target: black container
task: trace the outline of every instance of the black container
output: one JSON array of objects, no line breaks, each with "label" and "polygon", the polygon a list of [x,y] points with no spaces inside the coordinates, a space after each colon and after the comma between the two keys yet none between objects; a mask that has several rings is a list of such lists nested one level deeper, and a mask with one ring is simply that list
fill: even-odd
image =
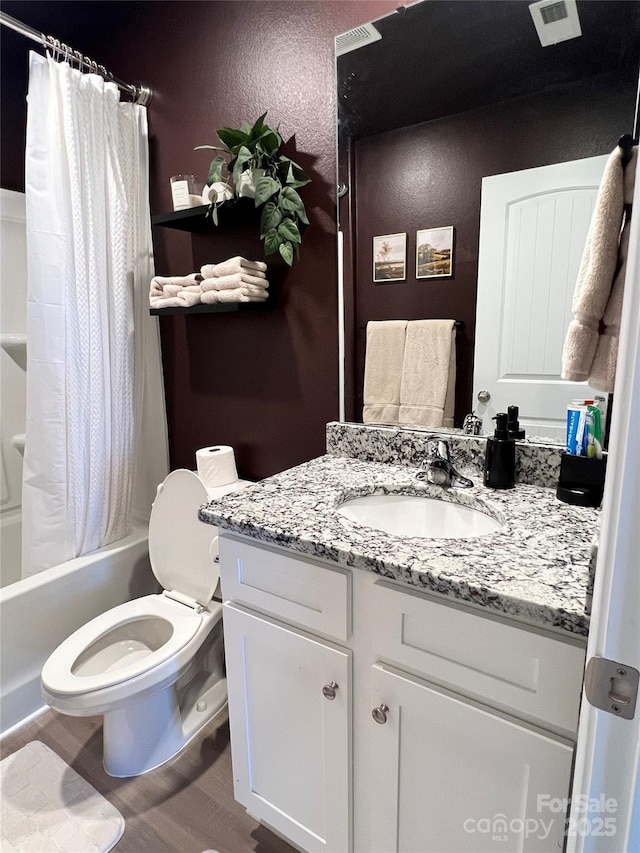
[{"label": "black container", "polygon": [[487,439],[487,443],[484,473],[484,485],[490,488],[499,489],[506,489],[513,488],[515,484],[515,464],[516,458],[515,439],[509,436],[508,427],[508,417],[506,413],[500,413],[495,417],[496,423],[494,437]]},{"label": "black container", "polygon": [[556,496],[562,501],[573,505],[595,507],[600,506],[603,494],[606,470],[606,456],[601,459],[590,458],[563,453],[561,457],[561,464],[559,480],[556,492]]},{"label": "black container", "polygon": [[507,410],[508,419],[507,426],[509,437],[520,440],[525,438],[525,430],[520,427],[519,420],[519,408],[516,406],[509,406]]}]

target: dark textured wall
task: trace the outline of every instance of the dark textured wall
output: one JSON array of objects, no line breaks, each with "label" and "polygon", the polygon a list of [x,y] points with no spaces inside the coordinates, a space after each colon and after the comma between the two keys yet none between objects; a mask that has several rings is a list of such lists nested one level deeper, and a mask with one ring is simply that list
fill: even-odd
[{"label": "dark textured wall", "polygon": [[[269,122],[278,125],[289,152],[314,179],[303,193],[311,224],[304,236],[300,259],[291,270],[276,262],[273,305],[232,314],[161,318],[161,328],[172,467],[193,467],[195,449],[214,442],[234,445],[241,476],[260,478],[324,452],[324,424],[338,415],[337,330],[333,36],[394,8],[394,1],[374,0],[367,2],[279,2],[275,0],[219,2],[9,2],[2,9],[35,27],[50,32],[98,60],[123,79],[142,80],[155,91],[149,114],[151,134],[151,200],[154,213],[170,210],[169,176],[177,172],[206,173],[210,157],[193,146],[215,141],[215,128],[254,119],[267,109]],[[254,233],[222,231],[194,240],[188,235],[157,228],[153,234],[158,274],[184,274],[205,261],[218,261],[238,252],[256,257],[260,249]],[[21,61],[13,57],[12,98],[2,122],[3,186],[21,189],[18,139],[23,125],[26,55],[30,43],[23,41]]]},{"label": "dark textured wall", "polygon": [[[356,224],[354,341],[355,347],[355,417],[361,419],[365,329],[368,320],[394,319],[453,318],[465,322],[457,338],[458,373],[456,391],[456,426],[471,409],[481,183],[484,176],[602,154],[612,150],[621,134],[632,130],[636,80],[635,69],[623,74],[603,75],[534,96],[529,96],[359,140],[355,145]],[[455,230],[453,277],[449,278],[417,279],[415,275],[416,230],[451,225]],[[407,235],[407,278],[404,282],[372,283],[372,236],[406,231]]]}]

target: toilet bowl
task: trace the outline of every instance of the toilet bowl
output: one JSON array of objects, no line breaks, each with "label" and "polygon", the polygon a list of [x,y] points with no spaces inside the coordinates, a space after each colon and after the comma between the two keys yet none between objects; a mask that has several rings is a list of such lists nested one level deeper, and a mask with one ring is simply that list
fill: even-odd
[{"label": "toilet bowl", "polygon": [[55,710],[74,716],[104,715],[103,760],[106,772],[115,777],[129,777],[147,772],[173,758],[226,704],[227,695],[224,671],[221,604],[211,600],[219,580],[216,530],[198,520],[197,508],[207,501],[208,491],[195,473],[185,470],[175,470],[159,486],[149,522],[149,553],[151,566],[164,592],[126,602],[96,617],[64,640],[45,662],[41,677],[42,698]]}]

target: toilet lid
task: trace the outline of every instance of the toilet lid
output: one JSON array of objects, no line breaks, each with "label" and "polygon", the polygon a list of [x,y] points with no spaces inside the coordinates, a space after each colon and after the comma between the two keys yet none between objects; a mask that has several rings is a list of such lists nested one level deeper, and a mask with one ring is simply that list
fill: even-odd
[{"label": "toilet lid", "polygon": [[151,566],[156,577],[164,589],[178,592],[205,605],[210,602],[219,578],[219,568],[210,555],[211,542],[217,535],[217,529],[198,520],[198,508],[207,501],[207,489],[197,475],[185,469],[172,471],[159,487],[152,509],[149,525],[149,551]]}]

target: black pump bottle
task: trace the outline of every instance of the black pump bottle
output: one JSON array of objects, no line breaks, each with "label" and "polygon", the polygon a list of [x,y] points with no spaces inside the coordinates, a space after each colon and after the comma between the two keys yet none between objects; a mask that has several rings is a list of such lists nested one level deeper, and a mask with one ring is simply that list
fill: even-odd
[{"label": "black pump bottle", "polygon": [[515,439],[509,436],[508,425],[508,414],[500,413],[495,416],[496,424],[494,437],[487,439],[487,443],[484,474],[484,485],[490,488],[499,489],[506,489],[513,488],[515,484]]}]

